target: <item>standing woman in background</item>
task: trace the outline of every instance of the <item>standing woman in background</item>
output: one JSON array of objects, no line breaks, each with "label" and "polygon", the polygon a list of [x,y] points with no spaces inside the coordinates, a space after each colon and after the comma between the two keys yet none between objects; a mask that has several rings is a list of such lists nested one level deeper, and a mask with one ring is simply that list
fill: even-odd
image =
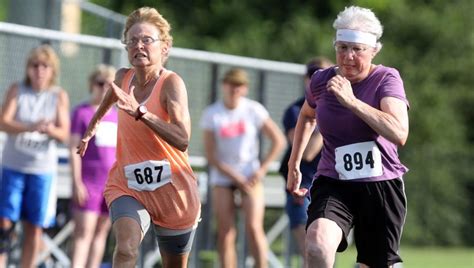
[{"label": "standing woman in background", "polygon": [[347,246],[346,238],[351,227],[354,226],[354,239],[358,254],[357,261],[363,267],[390,267],[394,264],[402,261],[398,253],[406,212],[406,203],[403,176],[408,170],[401,162],[398,156],[397,147],[406,145],[409,129],[408,111],[409,105],[400,74],[396,69],[371,63],[382,47],[379,40],[383,31],[381,23],[370,9],[352,6],[339,13],[333,25],[336,30],[335,47],[337,66],[316,72],[312,77],[310,87],[306,92],[306,101],[301,110],[296,127],[293,148],[288,166],[289,171],[287,189],[296,196],[305,196],[307,189],[300,189],[301,175],[299,168],[304,149],[317,123],[324,140],[322,155],[311,191],[311,203],[308,209],[308,218],[306,240],[306,267],[333,268],[336,251],[344,251]]},{"label": "standing woman in background", "polygon": [[123,38],[132,68],[122,68],[116,74],[115,80],[88,126],[79,146],[78,153],[83,156],[102,119],[115,102],[118,108],[117,159],[110,172],[104,194],[111,216],[116,244],[113,260],[114,267],[134,267],[138,258],[139,248],[145,234],[152,223],[165,268],[186,268],[200,214],[200,202],[197,181],[189,162],[187,151],[190,140],[191,128],[186,86],[179,75],[163,67],[172,45],[169,24],[155,8],[143,7],[132,12],[127,18]]},{"label": "standing woman in background", "polygon": [[[210,182],[212,186],[212,204],[217,221],[218,243],[219,255],[221,267],[232,268],[237,268],[237,260],[235,244],[237,233],[235,225],[237,206],[234,201],[234,194],[238,192],[241,196],[242,208],[245,214],[245,222],[251,253],[255,261],[255,267],[262,268],[267,266],[267,243],[263,226],[265,208],[263,182],[271,162],[278,156],[285,146],[285,137],[262,104],[245,97],[248,91],[248,82],[247,74],[244,70],[236,68],[228,71],[222,81],[223,99],[211,105],[204,111],[200,124],[204,131],[204,143],[206,156],[210,167]],[[267,153],[259,154],[259,136],[261,132],[271,143]],[[262,155],[262,162],[258,159]]]},{"label": "standing woman in background", "polygon": [[59,68],[59,60],[53,49],[48,45],[42,45],[32,50],[29,55],[26,66],[26,76],[24,82],[14,84],[8,89],[0,116],[0,128],[7,133],[7,139],[3,150],[2,177],[0,188],[0,267],[6,263],[6,255],[10,246],[15,223],[19,220],[23,220],[24,240],[20,267],[36,267],[36,259],[40,249],[43,228],[51,227],[54,223],[56,195],[55,191],[58,159],[57,150],[57,142],[66,142],[69,136],[69,102],[67,92],[56,85]]},{"label": "standing woman in background", "polygon": [[72,260],[72,267],[99,267],[102,260],[107,238],[111,225],[105,200],[103,194],[108,173],[115,160],[117,129],[117,111],[115,106],[107,112],[98,126],[96,134],[91,140],[88,150],[82,159],[76,152],[88,125],[114,79],[116,69],[112,66],[100,65],[89,75],[89,86],[90,100],[77,106],[74,110],[71,122],[70,159],[73,182],[72,188],[73,198],[73,219],[75,224]]}]

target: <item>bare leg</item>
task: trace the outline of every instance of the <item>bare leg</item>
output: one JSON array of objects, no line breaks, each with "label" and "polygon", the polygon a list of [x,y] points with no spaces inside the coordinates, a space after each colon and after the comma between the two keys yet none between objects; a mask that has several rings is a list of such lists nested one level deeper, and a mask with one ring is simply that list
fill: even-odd
[{"label": "bare leg", "polygon": [[21,261],[21,267],[26,268],[31,268],[36,267],[36,260],[40,250],[42,234],[43,234],[43,229],[40,227],[27,222],[23,222],[24,231],[25,239],[23,243],[23,247]]},{"label": "bare leg", "polygon": [[267,261],[267,252],[268,250],[266,237],[263,226],[263,222],[265,207],[264,201],[263,186],[261,182],[253,186],[253,191],[248,195],[243,195],[243,208],[245,212],[246,227],[250,244],[250,249],[255,260],[255,267],[260,268],[266,268],[268,264]]},{"label": "bare leg", "polygon": [[339,244],[342,238],[342,231],[334,221],[324,218],[320,218],[312,222],[307,231],[305,246],[306,248],[306,254],[305,263],[307,268],[313,267],[328,268],[333,268],[335,261],[335,255]]},{"label": "bare leg", "polygon": [[104,253],[106,243],[108,235],[110,230],[111,224],[110,218],[106,215],[102,215],[98,217],[96,228],[95,227],[94,239],[92,242],[89,253],[88,264],[87,262],[87,267],[99,267],[102,261]]},{"label": "bare leg", "polygon": [[139,251],[139,247],[144,235],[142,231],[140,226],[136,220],[128,217],[121,217],[115,221],[113,225],[113,229],[116,241],[116,245],[113,258],[113,267],[118,268],[135,267],[138,256]]},{"label": "bare leg", "polygon": [[97,223],[98,215],[92,212],[78,211],[74,211],[74,221],[75,225],[74,230],[74,237],[72,259],[72,267],[77,268],[81,268],[86,267],[88,260],[88,254],[91,247],[91,243]]},{"label": "bare leg", "polygon": [[237,257],[235,245],[236,238],[235,215],[235,207],[233,193],[232,189],[225,187],[213,187],[213,207],[217,222],[218,250],[220,262],[220,267],[231,268],[237,268]]}]

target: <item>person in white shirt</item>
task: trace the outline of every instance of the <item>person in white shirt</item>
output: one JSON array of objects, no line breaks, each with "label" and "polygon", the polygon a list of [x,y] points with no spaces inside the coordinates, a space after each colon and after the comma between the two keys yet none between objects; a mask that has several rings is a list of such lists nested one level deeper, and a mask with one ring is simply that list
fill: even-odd
[{"label": "person in white shirt", "polygon": [[[264,178],[271,162],[279,156],[285,145],[285,137],[275,122],[271,119],[267,110],[259,103],[245,97],[248,91],[248,79],[247,74],[243,69],[234,68],[227,72],[222,81],[223,99],[218,101],[206,108],[200,122],[201,127],[204,131],[204,143],[206,155],[210,169],[210,182],[212,186],[212,204],[217,221],[218,249],[221,267],[237,267],[237,262],[235,245],[236,235],[235,218],[237,206],[234,200],[234,194],[238,193],[241,197],[250,249],[255,261],[255,267],[267,267],[267,243],[263,226],[264,211],[265,209],[262,178]],[[259,137],[260,133],[271,142],[268,152],[259,161]]]}]

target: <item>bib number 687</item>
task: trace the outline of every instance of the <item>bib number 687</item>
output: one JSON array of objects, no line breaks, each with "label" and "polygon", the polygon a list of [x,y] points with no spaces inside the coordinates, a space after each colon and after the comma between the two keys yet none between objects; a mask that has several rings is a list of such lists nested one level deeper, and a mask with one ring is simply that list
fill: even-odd
[{"label": "bib number 687", "polygon": [[171,168],[170,163],[166,160],[147,160],[141,162],[128,165],[124,167],[124,170],[127,181],[127,186],[131,189],[139,191],[153,191],[171,182]]},{"label": "bib number 687", "polygon": [[[138,184],[143,184],[145,181],[148,185],[154,182],[158,183],[161,182],[161,175],[163,170],[163,166],[155,166],[153,167],[153,171],[151,167],[146,167],[142,169],[138,168],[134,169],[134,172],[135,178]],[[154,174],[152,173],[156,173],[156,177],[154,179]],[[154,171],[155,171],[157,172],[153,172]]]}]

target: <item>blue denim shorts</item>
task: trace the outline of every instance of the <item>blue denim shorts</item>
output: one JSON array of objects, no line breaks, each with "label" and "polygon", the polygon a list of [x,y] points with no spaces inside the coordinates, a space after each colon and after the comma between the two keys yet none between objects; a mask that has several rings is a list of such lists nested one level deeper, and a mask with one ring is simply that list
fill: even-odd
[{"label": "blue denim shorts", "polygon": [[56,200],[56,195],[54,191],[53,183],[55,183],[55,177],[53,173],[39,174],[28,174],[6,168],[3,168],[2,171],[0,191],[0,216],[15,222],[21,219],[43,228],[51,227],[55,221],[56,208],[55,204]]}]

